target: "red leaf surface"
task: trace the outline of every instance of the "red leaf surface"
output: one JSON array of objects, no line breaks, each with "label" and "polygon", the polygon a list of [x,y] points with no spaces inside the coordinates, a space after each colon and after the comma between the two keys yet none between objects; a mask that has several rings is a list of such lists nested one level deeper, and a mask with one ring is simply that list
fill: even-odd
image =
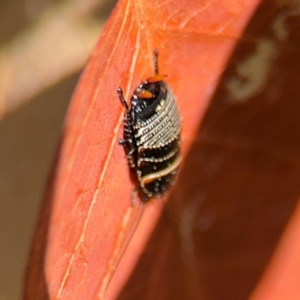
[{"label": "red leaf surface", "polygon": [[[153,201],[146,205],[143,217],[108,289],[106,285],[117,257],[137,215],[138,206],[132,206],[130,200],[134,186],[130,179],[123,149],[117,144],[121,134],[123,111],[116,94],[116,87],[122,86],[127,100],[140,82],[153,74],[152,52],[155,47],[160,51],[160,71],[168,76],[167,81],[174,91],[183,120],[182,149],[185,163],[165,213],[145,250],[144,268],[135,272],[132,278],[133,285],[128,284],[119,297],[123,299],[209,299],[243,299],[250,294],[269,258],[297,199],[299,173],[294,152],[298,145],[291,135],[286,124],[293,122],[292,128],[300,128],[296,109],[290,109],[281,96],[292,73],[285,73],[283,81],[274,65],[284,67],[281,61],[297,46],[286,32],[287,21],[293,16],[292,4],[279,6],[269,2],[260,6],[231,58],[232,51],[259,2],[247,0],[239,1],[119,1],[83,74],[72,101],[64,127],[61,145],[34,241],[26,280],[25,299],[111,299],[116,298],[138,259],[163,209],[165,200]],[[266,217],[263,212],[273,212],[281,220],[273,220],[271,215]],[[225,67],[226,71],[216,93],[215,88]],[[300,93],[296,90],[289,94],[290,102]],[[280,47],[288,42],[291,49],[286,47],[284,52]],[[261,299],[258,291],[253,299]],[[284,216],[275,213],[284,209]],[[253,65],[257,68],[251,73]]]}]

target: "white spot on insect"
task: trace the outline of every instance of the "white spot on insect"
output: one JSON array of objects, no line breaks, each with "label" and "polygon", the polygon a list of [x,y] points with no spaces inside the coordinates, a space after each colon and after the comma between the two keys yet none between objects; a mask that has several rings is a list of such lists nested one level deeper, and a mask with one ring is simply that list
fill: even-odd
[{"label": "white spot on insect", "polygon": [[161,111],[163,108],[165,104],[165,99],[162,99],[155,109],[155,110],[157,113]]},{"label": "white spot on insect", "polygon": [[162,108],[162,106],[161,105],[157,105],[157,107],[155,109],[156,112],[159,112]]}]

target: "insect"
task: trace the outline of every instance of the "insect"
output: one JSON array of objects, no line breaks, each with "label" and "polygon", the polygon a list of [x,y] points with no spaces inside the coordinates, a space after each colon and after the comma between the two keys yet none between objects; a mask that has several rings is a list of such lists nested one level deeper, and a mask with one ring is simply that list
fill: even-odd
[{"label": "insect", "polygon": [[123,96],[123,91],[121,87],[116,90],[120,101],[125,110],[123,128],[123,138],[119,142],[124,148],[130,169],[133,174],[137,184],[137,190],[140,197],[143,202],[147,202],[151,197],[160,197],[167,192],[173,183],[179,168],[181,162],[180,149],[180,138],[181,124],[179,112],[173,95],[169,87],[164,81],[165,75],[160,75],[158,67],[158,51],[154,49],[154,66],[155,76],[148,78],[136,88],[130,100],[130,106]]}]

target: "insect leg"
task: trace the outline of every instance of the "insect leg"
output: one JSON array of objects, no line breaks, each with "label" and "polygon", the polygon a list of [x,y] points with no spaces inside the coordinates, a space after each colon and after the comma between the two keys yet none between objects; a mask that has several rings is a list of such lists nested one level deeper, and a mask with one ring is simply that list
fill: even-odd
[{"label": "insect leg", "polygon": [[125,139],[121,139],[117,142],[124,147],[125,147],[129,146],[127,145],[127,141]]},{"label": "insect leg", "polygon": [[135,150],[135,148],[132,140],[130,139],[121,139],[117,142],[121,145],[126,148],[128,148],[131,150],[128,153],[128,155],[132,155]]}]

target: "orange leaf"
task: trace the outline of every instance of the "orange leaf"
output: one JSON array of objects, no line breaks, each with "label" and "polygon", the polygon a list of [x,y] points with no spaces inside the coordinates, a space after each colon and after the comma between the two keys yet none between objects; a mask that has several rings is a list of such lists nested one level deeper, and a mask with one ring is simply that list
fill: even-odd
[{"label": "orange leaf", "polygon": [[[300,267],[299,250],[300,225],[299,206],[299,182],[300,174],[299,161],[300,139],[299,102],[300,90],[298,81],[300,50],[298,7],[295,3],[263,1],[253,16],[229,60],[225,71],[196,134],[195,140],[187,155],[175,188],[168,202],[166,209],[130,279],[118,299],[248,299],[252,292],[252,300],[281,299],[298,299],[300,292],[298,280]],[[267,267],[257,288],[254,287]]]},{"label": "orange leaf", "polygon": [[[208,106],[216,85],[234,46],[253,11],[259,1],[180,1],[124,1],[119,2],[107,25],[83,74],[72,101],[63,131],[62,141],[52,179],[46,194],[46,198],[34,242],[28,269],[25,293],[25,299],[108,299],[115,298],[129,274],[161,212],[164,201],[153,201],[146,205],[144,216],[134,237],[107,291],[105,287],[115,259],[122,248],[122,244],[136,215],[136,208],[131,205],[131,194],[134,186],[130,179],[128,168],[123,149],[117,144],[121,134],[122,119],[124,111],[117,98],[116,87],[123,86],[125,98],[129,99],[132,92],[141,80],[153,75],[152,52],[155,47],[160,51],[160,72],[168,75],[166,80],[172,88],[177,100],[183,121],[182,140],[182,153],[185,158],[197,133],[199,124]],[[181,195],[180,189],[173,194],[185,201],[193,196],[187,192]],[[178,188],[188,186],[186,181],[178,179]],[[191,173],[195,179],[199,173]],[[156,272],[158,279],[160,274]]]}]

